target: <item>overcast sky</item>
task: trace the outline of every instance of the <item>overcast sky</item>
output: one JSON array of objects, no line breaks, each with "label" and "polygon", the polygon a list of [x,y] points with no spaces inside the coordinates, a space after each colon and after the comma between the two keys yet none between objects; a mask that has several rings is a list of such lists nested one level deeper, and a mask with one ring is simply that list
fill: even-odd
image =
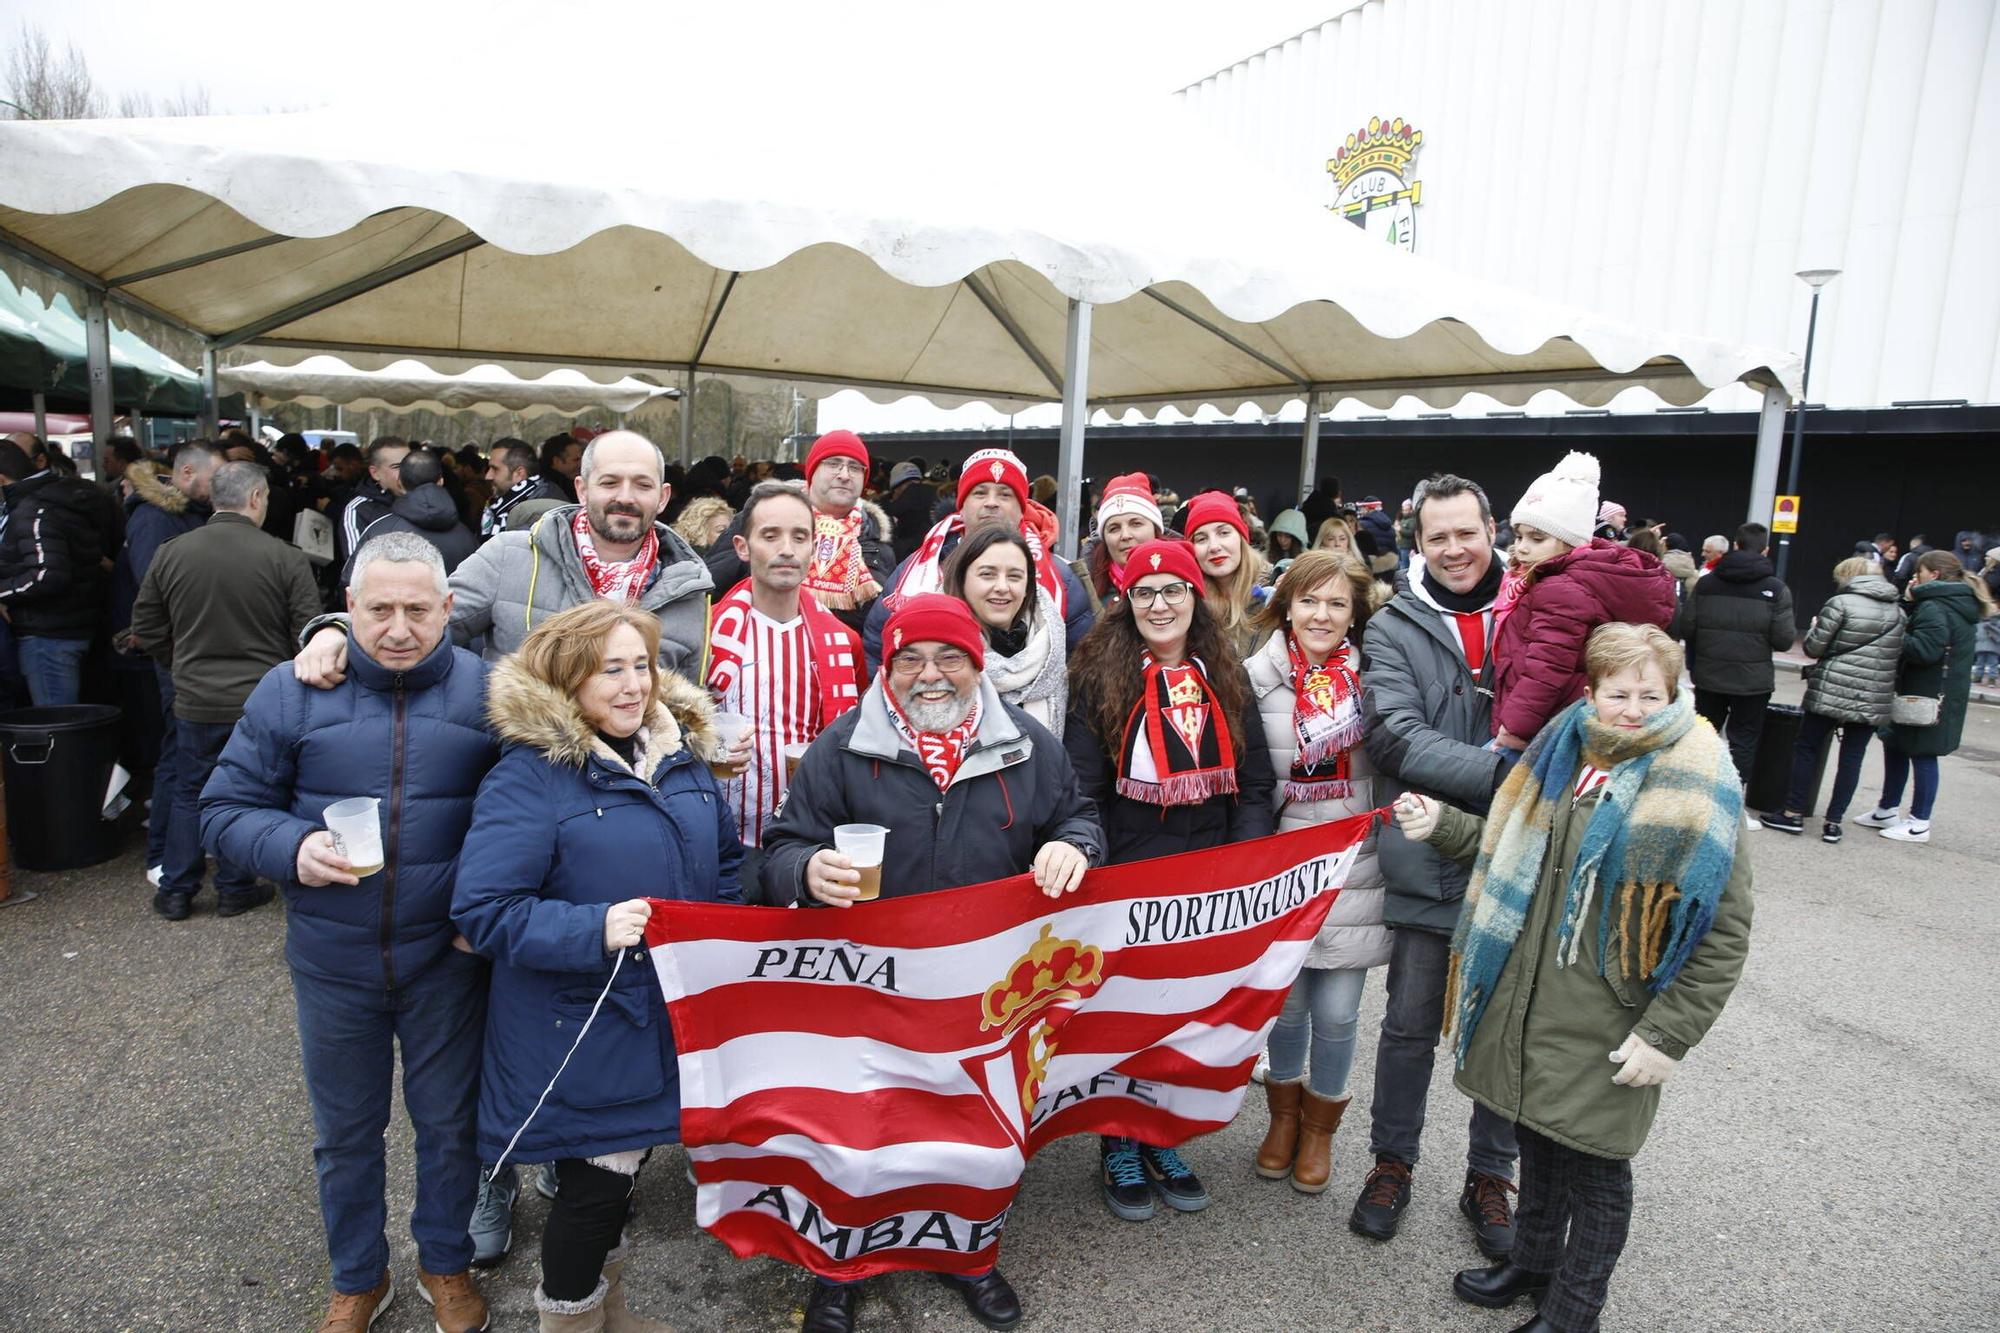
[{"label": "overcast sky", "polygon": [[[1169,97],[1176,89],[1352,7],[1356,0],[1008,0],[1007,4],[901,0],[794,3],[748,0],[698,5],[617,0],[353,0],[307,4],[252,0],[5,0],[0,38],[11,47],[20,24],[38,25],[57,49],[75,42],[107,96],[138,90],[161,100],[191,88],[206,89],[213,112],[245,114],[362,102],[382,106],[516,99],[558,115],[608,82],[641,89],[667,82],[745,92],[768,86],[811,99],[886,91],[920,106],[926,87],[988,93],[999,116],[1018,98],[1089,105]],[[908,428],[1005,420],[978,407],[947,414],[915,401],[889,409],[847,392],[822,402],[821,427]]]}]

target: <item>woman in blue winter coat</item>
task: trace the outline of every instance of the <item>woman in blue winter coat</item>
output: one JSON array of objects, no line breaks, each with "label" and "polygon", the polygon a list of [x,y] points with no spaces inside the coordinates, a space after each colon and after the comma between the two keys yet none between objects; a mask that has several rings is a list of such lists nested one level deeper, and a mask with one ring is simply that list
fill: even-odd
[{"label": "woman in blue winter coat", "polygon": [[[660,986],[641,946],[651,897],[739,901],[737,828],[702,757],[714,744],[711,705],[700,689],[656,668],[660,627],[652,614],[601,599],[562,612],[539,624],[489,678],[488,714],[506,749],[480,789],[459,867],[452,917],[475,951],[493,960],[479,1117],[481,1158],[496,1161],[554,1079],[554,1087],[513,1148],[519,1160],[554,1162],[559,1186],[542,1238],[542,1282],[535,1295],[543,1330],[649,1330],[665,1327],[633,1318],[622,1305],[620,1244],[635,1176],[647,1150],[678,1140],[680,1111],[676,1056]],[[610,978],[610,989],[559,1081],[555,1076]]]}]

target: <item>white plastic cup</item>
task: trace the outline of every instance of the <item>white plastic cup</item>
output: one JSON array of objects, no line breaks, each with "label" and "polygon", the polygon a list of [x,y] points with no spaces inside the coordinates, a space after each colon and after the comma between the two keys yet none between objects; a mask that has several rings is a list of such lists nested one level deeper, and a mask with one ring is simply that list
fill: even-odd
[{"label": "white plastic cup", "polygon": [[872,900],[878,898],[881,890],[881,870],[888,827],[870,824],[844,824],[834,828],[835,850],[850,861],[851,866],[861,873],[859,900]]},{"label": "white plastic cup", "polygon": [[709,758],[710,772],[719,780],[727,780],[741,776],[741,770],[731,765],[728,752],[752,726],[752,719],[739,713],[719,712],[714,715],[716,738],[714,749]]},{"label": "white plastic cup", "polygon": [[334,803],[325,808],[323,815],[334,845],[335,853],[348,861],[356,877],[364,877],[382,869],[384,860],[380,826],[379,799],[370,797],[355,797]]}]

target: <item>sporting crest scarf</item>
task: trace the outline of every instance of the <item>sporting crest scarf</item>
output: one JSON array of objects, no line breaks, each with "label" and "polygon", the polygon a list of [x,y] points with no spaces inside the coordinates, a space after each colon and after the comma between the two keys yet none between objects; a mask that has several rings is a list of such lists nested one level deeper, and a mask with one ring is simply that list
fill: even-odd
[{"label": "sporting crest scarf", "polygon": [[[941,567],[946,545],[953,537],[964,534],[965,523],[961,514],[954,512],[932,527],[907,565],[902,580],[892,592],[897,600],[914,595],[942,591]],[[1032,553],[1039,584],[1050,593],[1059,616],[1066,615],[1064,586],[1057,568],[1057,562],[1039,528],[1023,519],[1020,530]]]},{"label": "sporting crest scarf", "polygon": [[[862,649],[855,633],[808,596],[800,596],[800,610],[805,621],[813,692],[808,730],[815,735],[859,702]],[[747,577],[713,605],[709,623],[709,665],[704,682],[717,698],[723,697],[748,664],[744,660],[753,601],[751,581]]]},{"label": "sporting crest scarf", "polygon": [[814,543],[802,585],[825,607],[832,610],[851,610],[867,599],[863,592],[872,579],[860,549],[859,534],[866,516],[858,503],[844,518],[813,510]]},{"label": "sporting crest scarf", "polygon": [[941,793],[947,790],[976,734],[979,720],[979,701],[975,696],[964,718],[950,731],[942,733],[917,731],[904,714],[892,688],[885,679],[882,692],[891,720],[904,743],[914,752]]},{"label": "sporting crest scarf", "polygon": [[1119,757],[1118,793],[1129,798],[1160,806],[1192,805],[1239,790],[1233,744],[1220,703],[1199,660],[1191,658],[1177,666],[1161,666],[1147,653],[1144,657],[1144,684],[1124,728]]},{"label": "sporting crest scarf", "polygon": [[1314,801],[1348,797],[1351,790],[1350,751],[1363,737],[1359,678],[1353,668],[1354,647],[1344,640],[1324,666],[1312,666],[1289,630],[1284,640],[1291,662],[1294,697],[1294,730],[1298,748],[1283,792],[1287,800]]},{"label": "sporting crest scarf", "polygon": [[1570,807],[1580,766],[1589,765],[1610,771],[1568,878],[1556,939],[1557,966],[1575,963],[1580,925],[1601,885],[1606,885],[1599,927],[1599,973],[1607,975],[1615,953],[1622,978],[1658,993],[1669,987],[1712,925],[1718,903],[1729,880],[1743,817],[1743,793],[1731,756],[1710,725],[1696,716],[1689,691],[1631,732],[1600,724],[1584,700],[1545,726],[1495,796],[1453,941],[1446,1000],[1447,1023],[1457,1022],[1456,1052],[1459,1066],[1525,922],[1549,855],[1556,811]]},{"label": "sporting crest scarf", "polygon": [[634,558],[620,562],[606,562],[596,552],[586,509],[579,505],[572,519],[572,529],[582,566],[596,597],[608,600],[636,603],[650,581],[658,561],[658,539],[656,530],[649,524],[644,538]]}]

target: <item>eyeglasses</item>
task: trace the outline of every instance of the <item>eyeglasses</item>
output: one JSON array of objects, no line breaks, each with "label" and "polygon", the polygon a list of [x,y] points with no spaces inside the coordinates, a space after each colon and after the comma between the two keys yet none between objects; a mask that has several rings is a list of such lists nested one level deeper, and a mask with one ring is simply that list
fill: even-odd
[{"label": "eyeglasses", "polygon": [[970,668],[972,658],[963,651],[948,649],[931,656],[908,651],[896,653],[890,660],[891,671],[897,676],[908,677],[919,675],[927,665],[934,665],[941,672],[947,675],[955,675]]},{"label": "eyeglasses", "polygon": [[1177,607],[1185,603],[1193,585],[1183,581],[1163,586],[1136,586],[1128,590],[1127,596],[1137,609],[1147,609],[1154,605],[1156,600],[1163,600],[1168,607]]},{"label": "eyeglasses", "polygon": [[834,458],[821,463],[815,471],[828,470],[839,476],[863,476],[867,470],[858,461],[842,458]]}]

